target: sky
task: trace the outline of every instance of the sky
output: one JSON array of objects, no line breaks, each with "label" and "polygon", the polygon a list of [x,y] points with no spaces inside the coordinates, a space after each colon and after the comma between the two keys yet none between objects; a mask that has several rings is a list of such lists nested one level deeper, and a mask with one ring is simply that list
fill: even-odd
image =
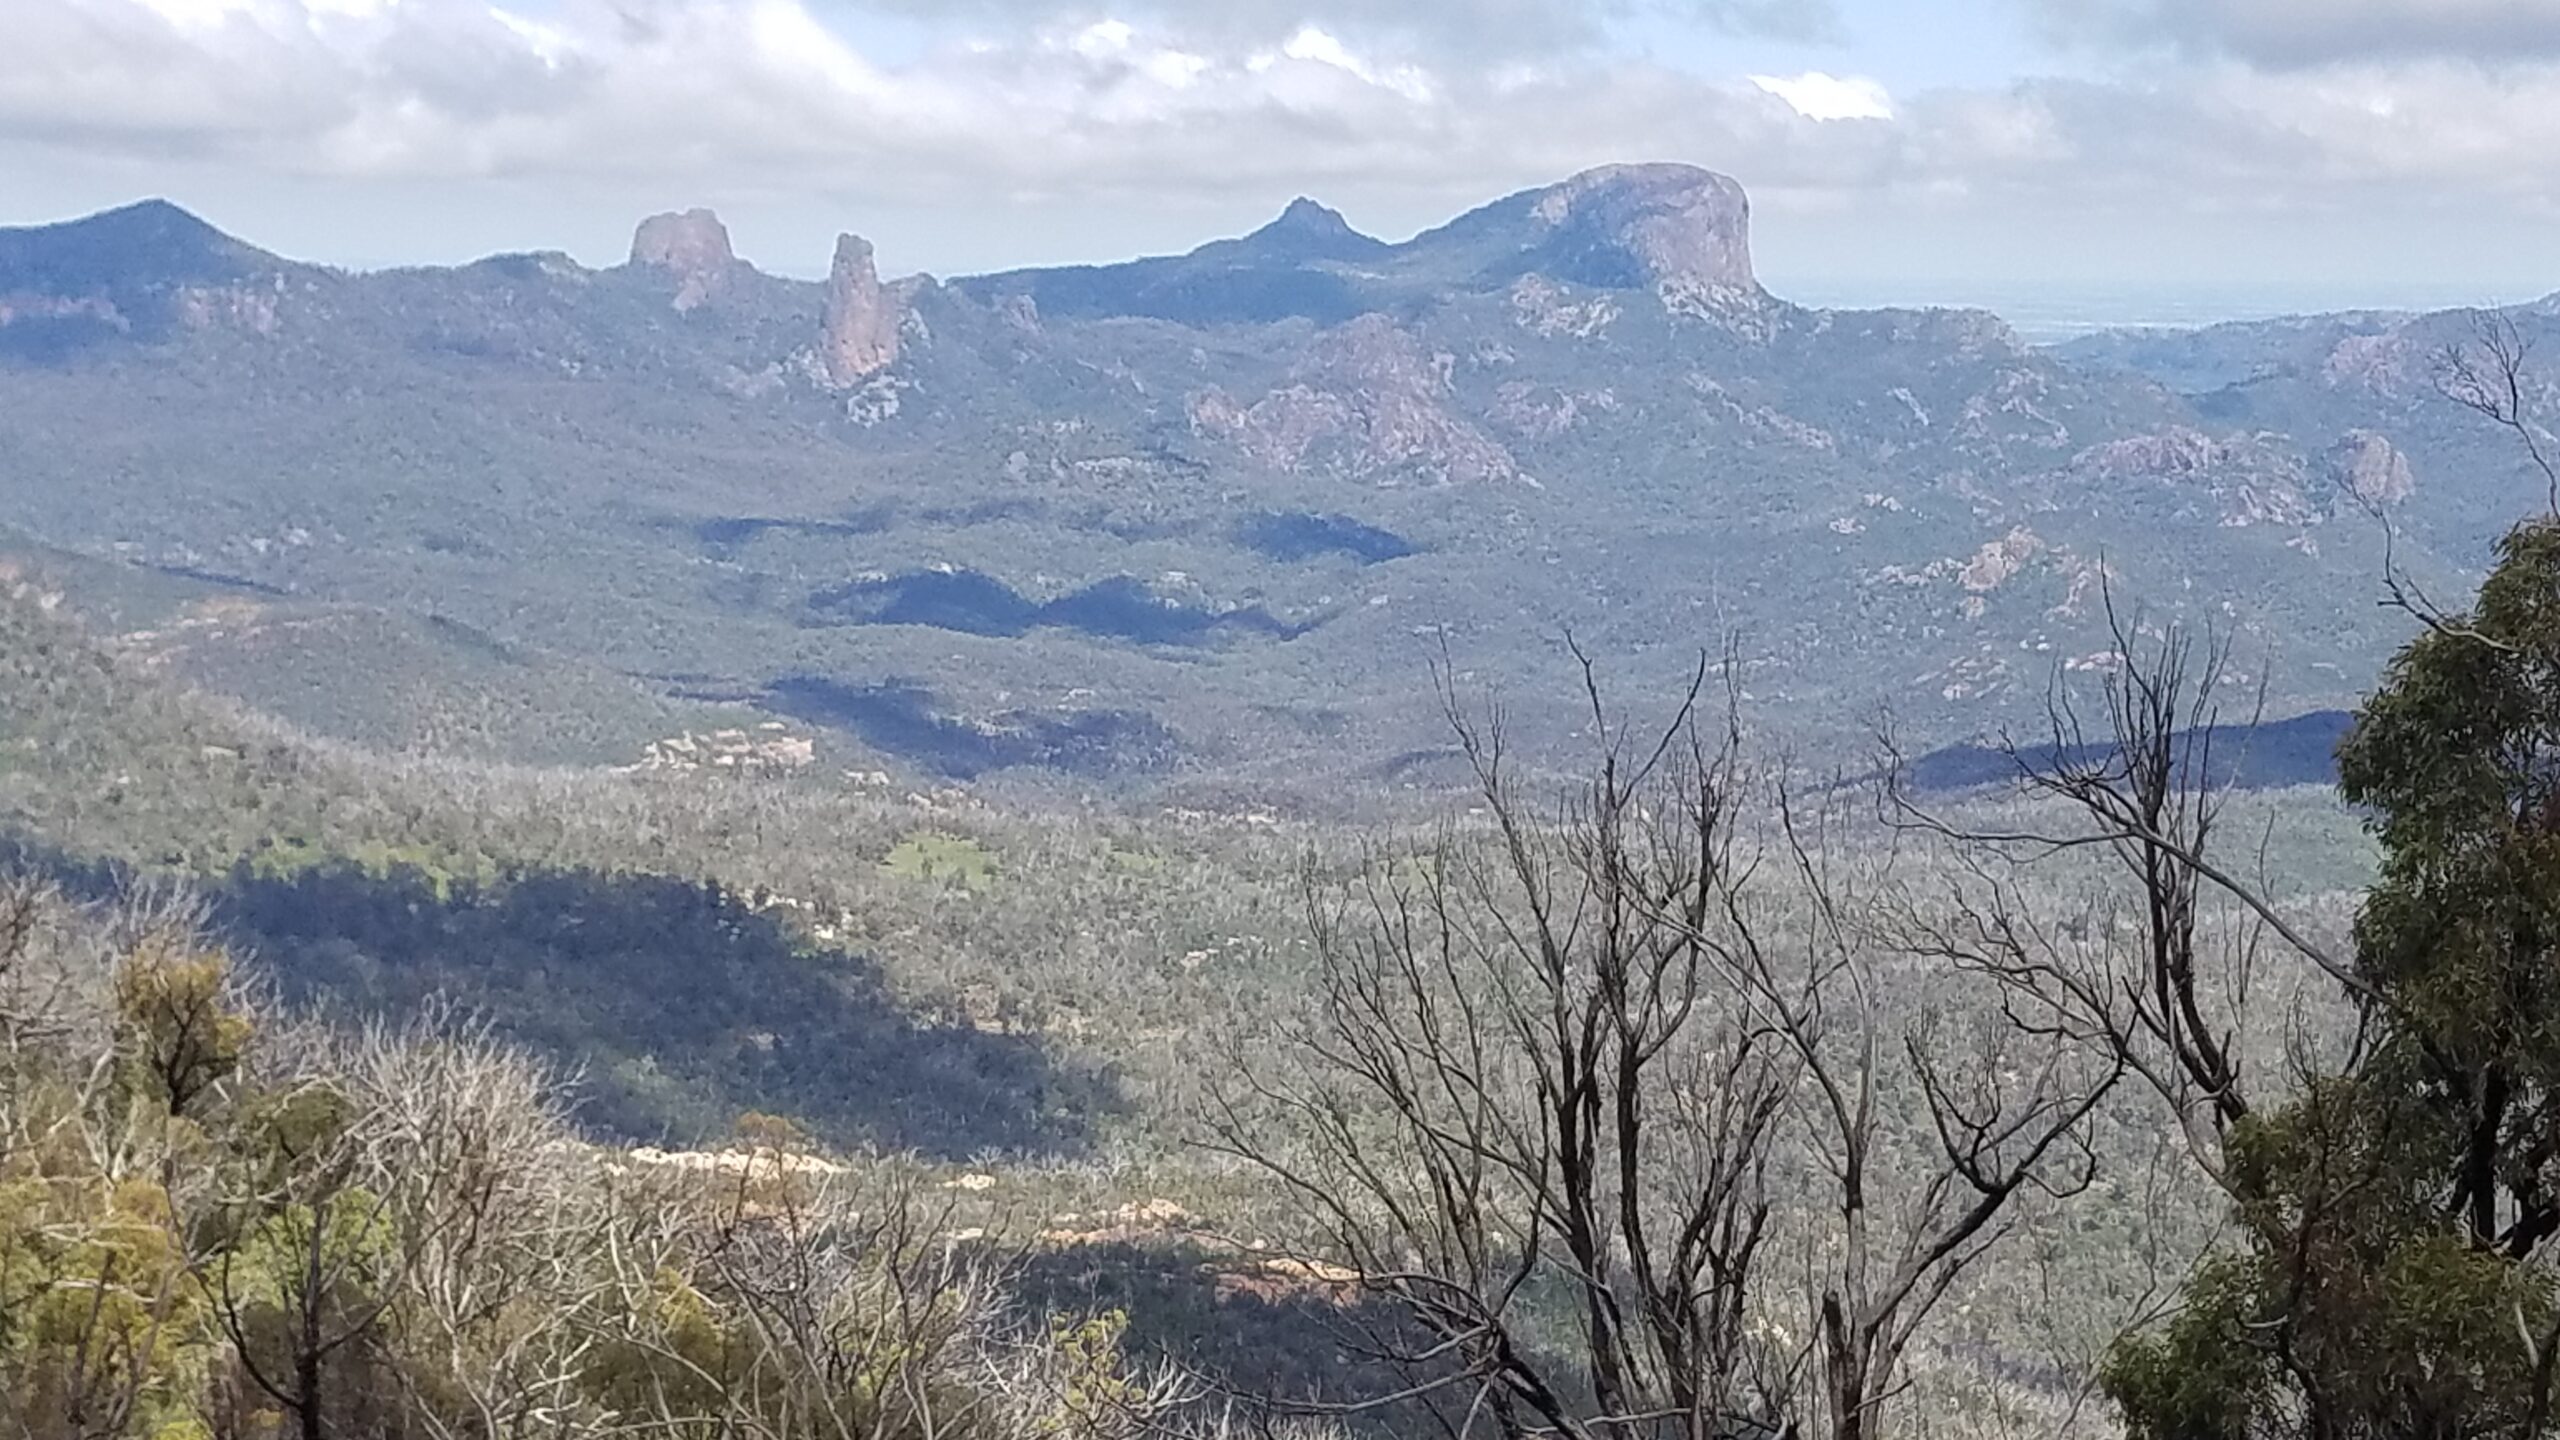
[{"label": "sky", "polygon": [[159,194],[270,250],[347,266],[453,262],[500,250],[563,249],[592,264],[618,261],[640,215],[701,204],[720,211],[743,256],[781,274],[821,272],[839,230],[871,237],[887,271],[950,274],[1172,251],[1255,227],[1300,193],[1336,206],[1363,230],[1397,239],[1486,200],[1610,161],[1681,160],[1733,174],[1751,191],[1759,269],[1780,294],[1914,300],[2098,288],[2315,293],[2341,303],[2520,298],[2560,288],[2560,0],[562,0],[0,0],[0,223],[38,223]]}]

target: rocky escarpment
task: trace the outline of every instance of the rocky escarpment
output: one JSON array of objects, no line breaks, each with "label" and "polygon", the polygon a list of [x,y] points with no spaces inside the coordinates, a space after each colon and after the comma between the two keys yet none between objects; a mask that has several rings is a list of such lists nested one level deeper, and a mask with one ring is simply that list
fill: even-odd
[{"label": "rocky escarpment", "polygon": [[889,368],[899,357],[904,306],[878,279],[872,244],[857,235],[840,235],[827,284],[818,357],[821,371],[829,385],[851,387]]},{"label": "rocky escarpment", "polygon": [[1758,291],[1749,245],[1749,201],[1741,184],[1727,176],[1685,164],[1612,165],[1588,171],[1534,194],[1528,213],[1544,232],[1531,256],[1534,267],[1558,279],[1599,286],[1625,288],[1649,286],[1687,292]]},{"label": "rocky escarpment", "polygon": [[717,297],[728,286],[738,265],[727,229],[711,210],[698,208],[649,216],[636,228],[628,261],[634,267],[651,267],[668,272],[678,283],[672,305],[682,313]]}]

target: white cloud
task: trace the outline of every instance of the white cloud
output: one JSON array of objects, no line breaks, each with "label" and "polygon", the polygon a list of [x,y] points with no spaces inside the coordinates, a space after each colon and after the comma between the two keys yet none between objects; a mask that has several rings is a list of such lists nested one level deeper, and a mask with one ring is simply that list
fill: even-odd
[{"label": "white cloud", "polygon": [[1282,59],[1329,67],[1375,87],[1382,88],[1417,103],[1428,103],[1433,97],[1434,86],[1430,76],[1416,65],[1379,66],[1350,51],[1341,40],[1318,26],[1308,25],[1300,27],[1276,52],[1257,53],[1247,61],[1247,68],[1256,73],[1266,72]]},{"label": "white cloud", "polygon": [[2346,61],[2401,61],[2453,57],[2499,62],[2525,57],[2560,55],[2560,0],[2027,0],[2046,32],[2057,39],[2112,48],[2127,44],[2163,46],[2193,54],[2229,56],[2270,68],[2284,69]]},{"label": "white cloud", "polygon": [[1890,120],[1894,113],[1890,95],[1880,83],[1864,77],[1840,77],[1814,70],[1793,76],[1753,75],[1748,78],[1763,91],[1778,97],[1800,115],[1819,121],[1857,119]]},{"label": "white cloud", "polygon": [[861,17],[815,11],[810,0],[559,0],[532,18],[512,0],[138,0],[8,0],[12,44],[0,47],[0,145],[88,162],[176,162],[228,173],[436,182],[462,177],[631,184],[676,197],[732,192],[860,194],[875,203],[983,205],[1064,195],[1164,207],[1297,192],[1412,196],[1417,210],[1458,204],[1611,160],[1672,158],[1735,172],[1774,214],[1896,205],[2069,218],[2111,205],[2125,213],[2353,215],[2376,205],[2560,212],[2560,65],[2441,59],[2270,70],[2227,59],[2158,66],[2138,81],[2023,81],[2005,87],[1889,94],[1871,79],[1821,70],[1718,79],[1611,53],[1436,62],[1363,44],[1349,28],[1300,23],[1274,36],[1217,44],[1135,8],[891,52],[870,41]]},{"label": "white cloud", "polygon": [[[1844,36],[1837,0],[1115,0],[1113,17],[1191,48],[1222,50],[1271,49],[1311,25],[1362,52],[1391,51],[1424,64],[1554,55],[1587,49],[1602,43],[1613,27],[1628,22],[1652,22],[1703,29],[1717,34],[1833,44]],[[940,22],[987,23],[1039,31],[1089,21],[1094,13],[1091,0],[866,0],[871,4]]]}]

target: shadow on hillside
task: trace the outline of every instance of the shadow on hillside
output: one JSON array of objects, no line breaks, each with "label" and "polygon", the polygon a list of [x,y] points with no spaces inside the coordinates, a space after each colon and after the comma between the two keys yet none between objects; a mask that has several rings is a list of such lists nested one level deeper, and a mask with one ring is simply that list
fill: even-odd
[{"label": "shadow on hillside", "polygon": [[1363,564],[1379,564],[1420,553],[1420,547],[1399,534],[1344,516],[1298,512],[1258,513],[1239,522],[1234,532],[1237,542],[1271,559],[1296,562],[1338,552]]},{"label": "shadow on hillside", "polygon": [[[1214,1253],[1189,1241],[1118,1241],[1065,1245],[1036,1252],[1024,1261],[1014,1280],[1014,1293],[1034,1313],[1067,1314],[1119,1310],[1128,1317],[1127,1343],[1138,1354],[1170,1360],[1232,1396],[1280,1404],[1343,1404],[1399,1393],[1425,1377],[1380,1357],[1390,1342],[1412,1354],[1431,1343],[1409,1328],[1399,1339],[1396,1313],[1315,1281],[1278,1279],[1258,1271],[1254,1257]],[[1365,1414],[1362,1428],[1373,1434],[1413,1435],[1437,1432],[1427,1396]],[[1453,1429],[1459,1415],[1442,1416]]]},{"label": "shadow on hillside", "polygon": [[1163,647],[1197,647],[1241,635],[1289,640],[1315,627],[1285,623],[1258,605],[1219,610],[1161,595],[1143,581],[1127,576],[1109,577],[1047,602],[1037,602],[994,577],[974,570],[950,569],[855,580],[820,590],[808,597],[807,608],[812,624],[914,625],[988,637],[1018,638],[1038,629],[1068,629],[1092,638]]},{"label": "shadow on hillside", "polygon": [[[2352,726],[2353,716],[2346,711],[2325,710],[2249,726],[2214,726],[2202,733],[2211,757],[2206,783],[2247,790],[2336,783],[2336,750]],[[2021,763],[2041,773],[2061,763],[2084,764],[2107,758],[2114,747],[2097,743],[2065,748],[2048,744],[2023,748],[2014,756],[1991,745],[1952,746],[1928,753],[1909,763],[1907,779],[1919,791],[1946,792],[2014,782],[2019,776]],[[2180,740],[2194,739],[2193,732],[2181,732]]]},{"label": "shadow on hillside", "polygon": [[[837,1145],[873,1144],[954,1159],[993,1150],[1057,1153],[1081,1150],[1095,1120],[1119,1104],[1110,1078],[1059,1060],[1034,1036],[985,1033],[961,1021],[915,1014],[892,995],[874,961],[800,946],[779,922],[712,886],[656,877],[555,870],[484,884],[397,866],[385,874],[342,863],[260,875],[245,865],[207,890],[220,931],[274,979],[286,1000],[358,1015],[407,1016],[441,995],[485,1016],[508,1037],[579,1071],[578,1118],[592,1130],[621,1139],[691,1142],[722,1135],[748,1109],[790,1116]],[[79,892],[101,897],[120,887],[113,870],[19,853]]]},{"label": "shadow on hillside", "polygon": [[883,505],[864,508],[837,519],[814,519],[754,516],[721,516],[699,520],[692,525],[693,536],[702,547],[722,553],[733,551],[771,531],[805,537],[834,538],[858,537],[883,533],[896,522],[895,508]]},{"label": "shadow on hillside", "polygon": [[1015,711],[982,718],[954,716],[939,710],[932,690],[908,682],[852,685],[816,676],[795,674],[771,682],[761,700],[772,711],[806,722],[850,731],[872,746],[954,780],[967,781],[997,769],[1033,767],[1096,778],[1159,772],[1175,760],[1180,745],[1170,731],[1142,710],[1100,709],[1043,712]]}]

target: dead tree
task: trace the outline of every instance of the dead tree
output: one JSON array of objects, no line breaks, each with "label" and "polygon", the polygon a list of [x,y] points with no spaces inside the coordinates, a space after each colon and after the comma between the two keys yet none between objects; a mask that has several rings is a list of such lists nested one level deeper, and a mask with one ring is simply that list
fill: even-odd
[{"label": "dead tree", "polygon": [[2552,438],[2532,417],[2545,389],[2530,373],[2531,342],[2509,312],[2498,310],[2472,311],[2472,343],[2451,346],[2439,357],[2438,392],[2510,433],[2545,486],[2545,514],[2560,517],[2560,462],[2555,462]]},{"label": "dead tree", "polygon": [[395,1310],[413,1300],[412,1285],[479,1243],[472,1232],[497,1220],[495,1177],[536,1157],[495,1153],[486,1142],[518,1139],[539,1131],[516,1116],[473,1112],[472,1097],[444,1082],[469,1073],[467,1064],[440,1078],[424,1060],[443,1039],[423,1030],[396,1037],[376,1030],[353,1039],[305,1021],[297,1032],[261,1047],[276,1073],[262,1075],[265,1097],[231,1193],[222,1204],[223,1243],[204,1285],[243,1385],[288,1414],[301,1440],[316,1440],[382,1423],[400,1408],[393,1360]]},{"label": "dead tree", "polygon": [[[1592,696],[1603,758],[1590,782],[1551,816],[1540,817],[1514,777],[1499,714],[1477,721],[1442,686],[1455,733],[1472,767],[1490,825],[1444,832],[1419,851],[1373,850],[1345,894],[1313,875],[1308,890],[1322,996],[1282,1071],[1251,1071],[1221,1105],[1217,1142],[1285,1185],[1313,1217],[1325,1258],[1350,1266],[1366,1299],[1384,1302],[1421,1337],[1393,1353],[1417,1377],[1410,1393],[1339,1402],[1352,1409],[1453,1390],[1459,1432],[1596,1437],[1627,1431],[1700,1437],[1782,1428],[1791,1410],[1791,1376],[1751,1329],[1754,1270],[1769,1229],[1768,1161],[1794,1064],[1775,1036],[1747,1021],[1729,984],[1714,920],[1736,881],[1737,730],[1701,723],[1702,667],[1672,725],[1640,744]],[[1549,1306],[1570,1315],[1570,1361],[1552,1359],[1528,1312]]]},{"label": "dead tree", "polygon": [[[2020,1034],[2079,1046],[2136,1076],[2168,1105],[2200,1166],[2219,1179],[2222,1136],[2253,1110],[2245,1027],[2270,945],[2290,950],[2359,1000],[2373,998],[2350,964],[2275,904],[2262,874],[2263,841],[2227,855],[2223,819],[2265,704],[2261,688],[2228,712],[2223,697],[2234,690],[2227,640],[2172,627],[2151,632],[2119,610],[2110,591],[2104,604],[2113,645],[2093,712],[2058,679],[2048,696],[2046,722],[2034,739],[2002,738],[2020,805],[1983,824],[1932,803],[1915,789],[1897,757],[1890,762],[1884,796],[1891,823],[1950,843],[1941,854],[1949,880],[1901,917],[1909,947],[1996,981],[2007,1019]],[[2099,855],[2115,879],[2067,908],[2029,895],[2029,879],[2049,860]]]},{"label": "dead tree", "polygon": [[399,1298],[388,1314],[397,1348],[415,1360],[399,1369],[414,1418],[425,1434],[455,1440],[525,1440],[596,1433],[605,1426],[582,1391],[583,1375],[605,1326],[598,1312],[612,1300],[603,1253],[608,1217],[593,1171],[560,1104],[560,1077],[500,1039],[486,1022],[455,1014],[439,1005],[402,1027],[374,1025],[344,1044],[345,1083],[367,1098],[369,1167],[396,1233],[418,1237],[393,1275]]},{"label": "dead tree", "polygon": [[[1792,822],[1790,798],[1745,774],[1730,655],[1721,719],[1701,713],[1710,668],[1702,662],[1670,725],[1639,737],[1617,720],[1584,669],[1598,754],[1590,777],[1552,812],[1540,811],[1511,770],[1499,714],[1479,721],[1442,689],[1487,818],[1414,852],[1374,851],[1344,889],[1310,877],[1321,1000],[1281,1063],[1251,1066],[1218,1114],[1218,1143],[1284,1185],[1314,1220],[1314,1244],[1423,1337],[1396,1354],[1416,1375],[1411,1391],[1310,1408],[1353,1409],[1435,1395],[1459,1440],[1484,1427],[1501,1436],[1790,1435],[1808,1426],[1843,1440],[1873,1436],[1921,1325],[1967,1269],[2000,1239],[2021,1196],[2085,1185],[2093,1162],[2079,1136],[2114,1074],[2057,1049],[2023,1065],[1996,1033],[1962,1058],[1939,1052],[1940,1032],[1888,1007],[1876,928],[1825,860],[1826,838]],[[1804,1280],[1775,1272],[1768,1253],[1790,1211],[1811,1238]],[[1895,1133],[1880,1097],[1916,1097],[1928,1133]],[[1816,1160],[1772,1185],[1802,1137]],[[1532,1313],[1567,1315],[1561,1337],[1540,1329]],[[1786,1319],[1811,1313],[1810,1333],[1787,1334]]]},{"label": "dead tree", "polygon": [[[1830,833],[1836,810],[1802,807],[1782,792],[1775,808],[1797,921],[1781,929],[1738,907],[1727,917],[1739,979],[1756,1016],[1793,1051],[1803,1076],[1793,1114],[1815,1161],[1805,1203],[1824,1217],[1806,1281],[1821,1379],[1813,1410],[1833,1440],[1865,1440],[1882,1432],[1883,1411],[1903,1386],[1904,1361],[1939,1305],[1973,1267],[2009,1237],[2028,1197],[2069,1198],[2097,1178],[2097,1158],[2087,1139],[2090,1117],[2123,1073],[2122,1066],[2011,1028],[1910,961],[1927,959],[1889,921],[1902,910],[1893,856],[1864,860]],[[1887,1122],[1888,1106],[1916,1098],[1925,1132]]]},{"label": "dead tree", "polygon": [[[2560,441],[2532,417],[2549,400],[2550,384],[2531,370],[2532,340],[2508,310],[2483,309],[2469,312],[2471,337],[2442,347],[2435,359],[2434,388],[2439,397],[2474,413],[2511,435],[2543,491],[2543,516],[2560,520]],[[2346,496],[2378,525],[2383,544],[2381,606],[2401,611],[2432,631],[2511,655],[2515,647],[2488,635],[2432,595],[2399,558],[2399,527],[2391,508],[2396,496],[2387,490],[2368,493],[2347,478]]]}]

